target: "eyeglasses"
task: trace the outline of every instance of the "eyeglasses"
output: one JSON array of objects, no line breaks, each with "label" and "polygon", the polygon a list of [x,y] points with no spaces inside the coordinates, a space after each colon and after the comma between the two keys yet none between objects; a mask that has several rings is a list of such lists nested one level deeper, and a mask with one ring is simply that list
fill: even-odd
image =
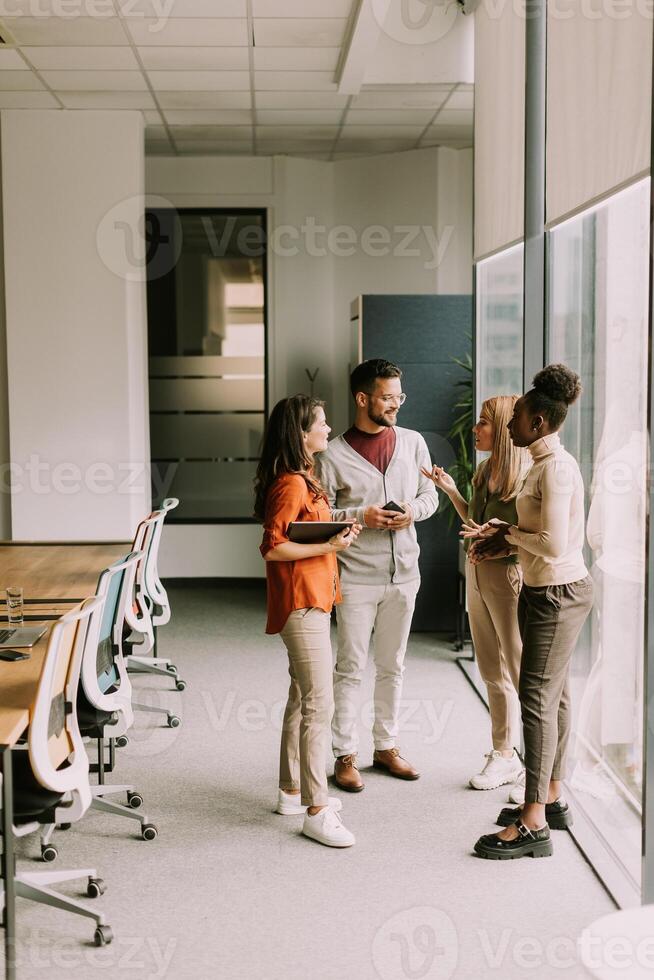
[{"label": "eyeglasses", "polygon": [[379,400],[383,402],[384,405],[389,405],[395,402],[399,403],[400,406],[404,404],[407,397],[405,393],[401,393],[398,395],[388,395],[378,396],[368,395],[372,398],[375,397]]}]

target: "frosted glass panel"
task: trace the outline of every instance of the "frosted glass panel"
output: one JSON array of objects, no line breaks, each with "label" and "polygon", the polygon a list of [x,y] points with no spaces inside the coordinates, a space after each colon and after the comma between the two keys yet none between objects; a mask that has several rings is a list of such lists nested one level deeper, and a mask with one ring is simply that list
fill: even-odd
[{"label": "frosted glass panel", "polygon": [[170,520],[203,521],[251,519],[253,503],[252,482],[261,443],[265,413],[266,372],[265,297],[265,213],[186,209],[177,211],[170,209],[148,213],[151,235],[149,257],[148,303],[151,440],[154,503],[171,494],[181,499]]}]

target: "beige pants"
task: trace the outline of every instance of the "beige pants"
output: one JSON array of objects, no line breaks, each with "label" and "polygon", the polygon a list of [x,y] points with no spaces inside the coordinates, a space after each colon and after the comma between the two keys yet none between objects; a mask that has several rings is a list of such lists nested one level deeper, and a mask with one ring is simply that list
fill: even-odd
[{"label": "beige pants", "polygon": [[288,792],[300,789],[302,804],[306,806],[322,806],[328,803],[326,763],[330,737],[330,724],[333,711],[332,654],[330,635],[330,614],[318,608],[293,610],[280,634],[288,651],[291,682],[283,722],[280,755],[280,788]]},{"label": "beige pants", "polygon": [[356,753],[358,749],[358,697],[372,637],[375,668],[373,741],[375,750],[388,750],[396,745],[399,725],[398,721],[404,669],[404,661],[414,608],[420,580],[416,579],[401,584],[371,585],[341,583],[342,602],[336,606],[338,647],[334,678],[335,711],[332,726],[332,742],[335,757]]},{"label": "beige pants", "polygon": [[522,583],[522,574],[518,565],[490,559],[476,565],[466,562],[466,585],[469,620],[476,658],[480,673],[487,687],[491,722],[493,749],[503,751],[520,746],[520,703],[518,693],[522,647],[518,618],[518,599]]}]

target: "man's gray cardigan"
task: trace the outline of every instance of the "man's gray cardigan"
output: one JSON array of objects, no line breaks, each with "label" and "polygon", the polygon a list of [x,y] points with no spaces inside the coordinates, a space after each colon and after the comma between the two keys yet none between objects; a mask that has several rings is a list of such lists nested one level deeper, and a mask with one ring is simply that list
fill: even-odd
[{"label": "man's gray cardigan", "polygon": [[[415,521],[425,520],[434,514],[438,506],[438,496],[433,482],[419,472],[421,467],[431,470],[432,464],[426,443],[420,433],[395,426],[396,442],[394,453],[384,475],[352,448],[341,435],[331,440],[326,451],[315,455],[316,472],[328,495],[334,520],[356,520],[363,525],[364,510],[371,505],[382,505],[393,500],[398,504],[409,503]],[[381,584],[409,582],[419,577],[418,559],[419,547],[414,525],[398,531],[364,528],[355,544],[338,555],[342,583]]]}]

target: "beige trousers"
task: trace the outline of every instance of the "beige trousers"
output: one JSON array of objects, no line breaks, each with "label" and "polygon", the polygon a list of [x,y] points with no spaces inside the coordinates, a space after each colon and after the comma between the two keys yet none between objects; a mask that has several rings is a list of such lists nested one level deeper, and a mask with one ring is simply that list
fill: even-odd
[{"label": "beige trousers", "polygon": [[330,738],[330,724],[333,711],[332,654],[330,635],[330,614],[318,608],[306,608],[293,611],[280,633],[288,653],[291,682],[283,722],[280,755],[280,788],[288,792],[301,790],[301,803],[306,806],[323,806],[328,804],[326,764]]},{"label": "beige trousers", "polygon": [[466,562],[466,587],[469,619],[476,658],[480,673],[487,687],[491,719],[492,745],[495,750],[503,751],[520,746],[520,703],[518,693],[522,647],[518,618],[518,599],[522,583],[522,575],[519,565],[490,559],[476,565]]},{"label": "beige trousers", "polygon": [[332,725],[332,743],[335,757],[356,753],[358,749],[358,698],[372,638],[375,669],[373,741],[375,750],[386,750],[396,746],[399,728],[399,716],[404,670],[404,661],[420,578],[405,583],[372,585],[341,582],[342,602],[336,606],[338,648],[334,676],[335,709]]}]

